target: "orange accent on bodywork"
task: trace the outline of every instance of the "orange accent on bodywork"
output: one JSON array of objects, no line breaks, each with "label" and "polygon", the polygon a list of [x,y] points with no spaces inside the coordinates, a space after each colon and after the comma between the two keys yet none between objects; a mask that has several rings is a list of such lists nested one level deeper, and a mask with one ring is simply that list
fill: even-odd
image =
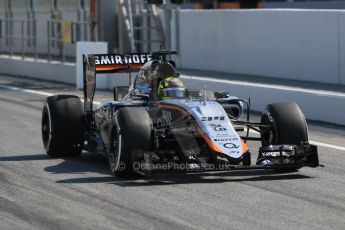
[{"label": "orange accent on bodywork", "polygon": [[185,109],[175,106],[167,105],[159,103],[155,103],[153,104],[159,107],[168,108],[176,110],[180,112],[185,115],[189,115],[189,114]]},{"label": "orange accent on bodywork", "polygon": [[[195,123],[195,125],[199,133],[203,138],[212,150],[213,150],[220,153],[225,153],[211,140],[210,140],[203,130],[200,127],[198,123]],[[178,111],[182,113],[182,114],[189,115],[189,113],[182,108],[176,106],[166,105],[158,103],[154,103],[158,106],[173,109]]]},{"label": "orange accent on bodywork", "polygon": [[241,140],[242,147],[243,153],[246,153],[249,149],[246,143],[245,144],[243,140]]},{"label": "orange accent on bodywork", "polygon": [[203,138],[212,150],[216,151],[217,152],[225,154],[224,153],[212,140],[210,140],[207,136],[199,126],[200,125],[196,124],[196,127],[199,133]]},{"label": "orange accent on bodywork", "polygon": [[142,66],[142,64],[129,64],[131,65],[125,64],[122,64],[118,65],[96,65],[96,71],[110,71],[114,70],[127,69],[131,68],[135,69],[143,67]]}]

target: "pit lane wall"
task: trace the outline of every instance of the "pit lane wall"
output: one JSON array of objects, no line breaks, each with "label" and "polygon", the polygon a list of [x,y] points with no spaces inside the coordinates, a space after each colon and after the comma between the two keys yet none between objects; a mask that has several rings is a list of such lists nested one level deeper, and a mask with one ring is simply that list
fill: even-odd
[{"label": "pit lane wall", "polygon": [[180,56],[178,64],[181,68],[265,76],[283,79],[298,80],[345,85],[345,10],[322,10],[265,9],[261,10],[206,10],[202,11],[188,10],[177,10],[176,34],[177,40],[173,45],[178,49]]},{"label": "pit lane wall", "polygon": [[76,67],[75,63],[62,63],[57,61],[53,61],[49,62],[44,59],[24,58],[24,59],[19,56],[0,55],[0,74],[40,79],[76,85],[76,76],[75,78]]}]

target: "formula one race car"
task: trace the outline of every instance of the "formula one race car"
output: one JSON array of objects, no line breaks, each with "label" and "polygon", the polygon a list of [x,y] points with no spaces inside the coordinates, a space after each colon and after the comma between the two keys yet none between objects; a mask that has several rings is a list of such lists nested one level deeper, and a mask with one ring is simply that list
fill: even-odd
[{"label": "formula one race car", "polygon": [[[111,54],[83,56],[84,97],[83,102],[79,97],[70,95],[59,95],[48,97],[43,108],[42,121],[42,133],[44,148],[49,156],[55,157],[79,155],[84,150],[105,155],[108,159],[112,172],[119,176],[127,176],[135,172],[192,172],[241,169],[269,169],[290,171],[299,169],[304,166],[315,167],[319,166],[317,147],[308,143],[308,129],[304,114],[295,102],[281,102],[268,105],[262,114],[261,122],[249,122],[250,103],[224,92],[211,93],[206,90],[185,89],[172,60],[168,60],[176,51],[159,51],[151,54],[139,54],[121,55]],[[123,70],[139,70],[135,79],[121,99],[121,87],[114,87],[114,99],[103,102],[94,111],[93,106],[96,84],[96,73],[113,73]],[[251,153],[247,145],[248,140],[261,141],[255,166],[251,164]],[[249,136],[250,128],[259,133],[260,137]],[[241,137],[238,133],[245,133]]]}]

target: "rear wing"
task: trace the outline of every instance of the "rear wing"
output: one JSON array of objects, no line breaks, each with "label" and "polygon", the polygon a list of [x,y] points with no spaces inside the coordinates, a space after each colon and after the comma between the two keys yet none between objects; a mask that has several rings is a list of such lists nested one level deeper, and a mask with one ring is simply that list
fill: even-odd
[{"label": "rear wing", "polygon": [[144,64],[152,59],[151,54],[145,53],[135,53],[131,54],[124,55],[116,54],[101,54],[83,55],[83,80],[84,102],[84,111],[91,111],[93,106],[93,102],[96,86],[96,75],[99,74],[110,73],[114,73],[127,70],[128,71],[138,71]]}]

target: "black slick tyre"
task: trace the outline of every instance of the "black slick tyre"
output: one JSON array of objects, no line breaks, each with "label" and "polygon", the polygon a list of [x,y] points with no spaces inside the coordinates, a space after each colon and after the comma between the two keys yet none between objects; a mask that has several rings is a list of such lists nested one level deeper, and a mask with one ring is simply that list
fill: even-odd
[{"label": "black slick tyre", "polygon": [[143,151],[152,149],[152,122],[148,112],[144,108],[138,107],[126,107],[118,110],[114,115],[114,125],[112,130],[108,156],[110,168],[115,175],[121,177],[128,177],[133,176],[133,163],[140,163],[135,160],[143,156],[142,155]]},{"label": "black slick tyre", "polygon": [[[269,129],[261,129],[262,134],[261,135],[262,146],[268,146],[269,144],[276,145],[299,145],[303,142],[308,142],[308,132],[306,120],[304,115],[299,107],[296,103],[292,102],[277,102],[279,103],[268,104],[261,116],[261,123],[269,125],[273,128]],[[296,167],[292,167],[282,171],[293,171],[299,169]]]},{"label": "black slick tyre", "polygon": [[63,157],[76,156],[81,153],[84,140],[84,123],[83,119],[84,111],[83,106],[79,97],[71,95],[55,95],[47,98],[43,108],[42,115],[41,126],[43,145],[47,154],[52,157]]}]

